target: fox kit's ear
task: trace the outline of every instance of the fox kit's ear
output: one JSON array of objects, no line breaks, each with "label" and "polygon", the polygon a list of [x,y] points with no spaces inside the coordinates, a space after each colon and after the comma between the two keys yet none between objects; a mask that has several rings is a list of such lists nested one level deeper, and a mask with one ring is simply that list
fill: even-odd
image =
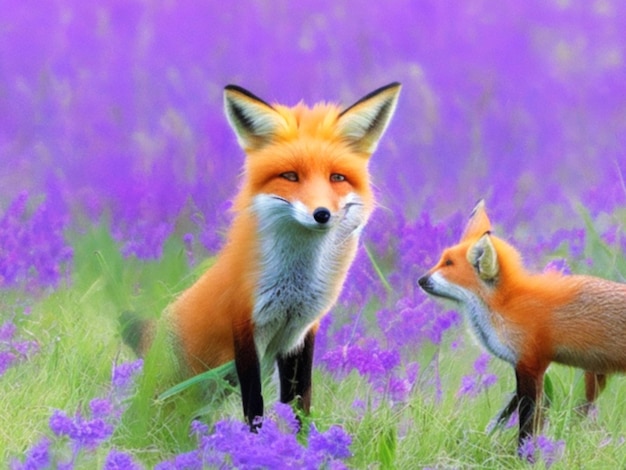
[{"label": "fox kit's ear", "polygon": [[239,144],[245,150],[258,149],[270,140],[278,129],[286,125],[285,119],[270,105],[248,91],[235,85],[227,85],[224,92],[224,105],[227,118],[237,137]]},{"label": "fox kit's ear", "polygon": [[499,272],[499,266],[497,254],[489,233],[485,233],[474,245],[470,247],[467,253],[467,261],[473,266],[480,278],[486,281],[494,281]]},{"label": "fox kit's ear", "polygon": [[461,241],[478,237],[492,229],[491,224],[486,212],[484,199],[480,199],[476,204],[471,214],[463,233],[461,237]]},{"label": "fox kit's ear", "polygon": [[340,113],[338,121],[338,126],[340,134],[351,143],[355,150],[369,155],[375,151],[379,141],[388,125],[395,110],[401,86],[399,83],[395,82],[378,89],[365,96],[354,104]]}]

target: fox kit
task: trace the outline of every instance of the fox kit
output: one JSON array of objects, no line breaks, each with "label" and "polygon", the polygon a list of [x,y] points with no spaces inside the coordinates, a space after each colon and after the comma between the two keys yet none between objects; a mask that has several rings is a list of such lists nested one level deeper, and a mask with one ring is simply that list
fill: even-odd
[{"label": "fox kit", "polygon": [[[280,384],[280,401],[289,402],[297,398],[304,412],[309,413],[311,394],[311,379],[314,343],[320,319],[335,303],[355,254],[360,234],[375,206],[367,164],[394,113],[401,85],[393,83],[374,91],[344,110],[333,104],[320,103],[310,108],[301,103],[291,107],[267,103],[241,87],[230,85],[225,88],[225,114],[246,156],[242,186],[234,202],[234,217],[225,245],[210,268],[167,309],[164,320],[179,349],[181,362],[193,375],[234,360],[241,391],[244,414],[253,431],[258,425],[256,418],[263,415],[260,362],[277,362]],[[126,339],[141,353],[146,353],[155,327],[140,321],[128,325]]]},{"label": "fox kit", "polygon": [[544,374],[551,361],[584,369],[587,406],[593,402],[605,386],[607,373],[626,371],[626,285],[590,276],[576,275],[565,275],[555,272],[532,274],[525,270],[519,253],[507,243],[491,234],[491,225],[485,210],[484,201],[480,201],[474,209],[459,244],[445,250],[438,264],[417,282],[429,295],[453,301],[464,311],[475,334],[486,349],[514,366],[516,377],[516,394],[499,416],[498,422],[503,422],[514,410],[519,409],[519,445],[536,430],[540,421],[536,405],[541,400]]}]

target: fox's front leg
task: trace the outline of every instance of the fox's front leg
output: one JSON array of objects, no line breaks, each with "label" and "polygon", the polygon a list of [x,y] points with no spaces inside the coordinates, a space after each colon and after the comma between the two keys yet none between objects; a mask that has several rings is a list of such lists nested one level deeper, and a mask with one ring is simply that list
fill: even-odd
[{"label": "fox's front leg", "polygon": [[240,387],[244,415],[251,431],[255,432],[257,428],[261,426],[261,421],[256,418],[262,418],[264,407],[261,384],[261,370],[254,340],[254,333],[252,324],[248,322],[234,334],[234,342],[235,364]]},{"label": "fox's front leg", "polygon": [[516,391],[509,402],[500,412],[497,417],[495,421],[494,427],[498,427],[506,425],[509,419],[514,412],[518,410],[519,398]]},{"label": "fox's front leg", "polygon": [[280,401],[284,403],[289,403],[298,398],[298,404],[307,415],[310,411],[312,380],[312,370],[315,336],[317,327],[313,327],[306,334],[303,345],[301,349],[291,354],[281,355],[277,356],[277,360],[280,382]]},{"label": "fox's front leg", "polygon": [[516,375],[516,379],[519,420],[518,452],[526,439],[531,438],[540,425],[541,419],[541,400],[543,388],[543,379],[545,368],[528,368],[518,364],[515,369]]}]

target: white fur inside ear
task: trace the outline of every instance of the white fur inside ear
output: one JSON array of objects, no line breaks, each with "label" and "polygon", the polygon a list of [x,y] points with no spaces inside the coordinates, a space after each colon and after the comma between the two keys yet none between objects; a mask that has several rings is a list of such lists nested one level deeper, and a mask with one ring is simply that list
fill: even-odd
[{"label": "white fur inside ear", "polygon": [[350,142],[359,151],[369,154],[374,152],[395,111],[400,89],[400,84],[393,84],[370,94],[343,112],[339,117],[338,126],[340,134]]},{"label": "white fur inside ear", "polygon": [[349,139],[354,140],[359,140],[363,139],[375,124],[381,110],[381,106],[367,108],[359,112],[350,113],[343,117],[340,123],[342,134]]},{"label": "white fur inside ear", "polygon": [[260,100],[255,99],[252,95],[248,95],[227,90],[225,94],[225,99],[224,103],[226,116],[237,137],[239,143],[244,149],[258,147],[267,142],[278,130],[286,125],[285,119],[274,109],[266,103]]},{"label": "white fur inside ear", "polygon": [[476,270],[481,279],[488,281],[494,280],[497,276],[499,272],[499,266],[497,254],[489,235],[485,234],[469,249],[467,257],[468,261]]}]

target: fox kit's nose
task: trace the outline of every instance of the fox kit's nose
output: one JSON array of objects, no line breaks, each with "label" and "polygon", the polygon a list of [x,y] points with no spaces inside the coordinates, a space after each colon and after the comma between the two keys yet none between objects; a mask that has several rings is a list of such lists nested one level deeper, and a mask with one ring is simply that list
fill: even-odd
[{"label": "fox kit's nose", "polygon": [[330,220],[331,214],[329,210],[327,208],[323,207],[319,207],[314,210],[313,215],[315,221],[321,224],[325,224]]},{"label": "fox kit's nose", "polygon": [[429,285],[429,277],[428,275],[424,275],[418,279],[418,283],[422,289],[427,290]]}]

